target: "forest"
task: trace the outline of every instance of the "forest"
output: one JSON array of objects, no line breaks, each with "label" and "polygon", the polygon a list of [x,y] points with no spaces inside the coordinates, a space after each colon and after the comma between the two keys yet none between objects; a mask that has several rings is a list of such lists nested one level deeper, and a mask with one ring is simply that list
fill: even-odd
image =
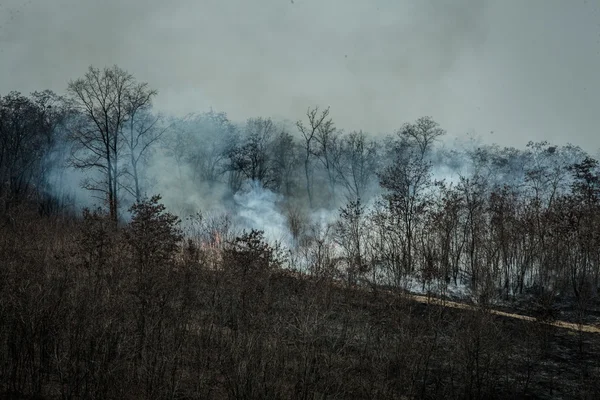
[{"label": "forest", "polygon": [[[175,118],[152,108],[158,92],[118,66],[91,68],[67,84],[64,95],[48,91],[0,94],[0,395],[7,398],[66,399],[198,399],[577,398],[600,398],[600,300],[600,167],[594,155],[577,146],[532,142],[522,149],[485,144],[474,136],[450,141],[446,132],[431,116],[399,122],[398,130],[384,135],[338,129],[332,108],[311,105],[293,122],[261,116],[239,122],[214,109]],[[497,309],[533,318],[527,320],[497,315]],[[555,321],[572,322],[573,329],[560,328]],[[445,301],[459,302],[468,308],[447,307]],[[415,302],[417,294],[433,301]]]}]

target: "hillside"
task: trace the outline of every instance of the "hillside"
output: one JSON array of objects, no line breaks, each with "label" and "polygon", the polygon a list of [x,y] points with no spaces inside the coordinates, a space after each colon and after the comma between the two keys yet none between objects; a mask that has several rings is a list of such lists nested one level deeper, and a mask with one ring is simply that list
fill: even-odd
[{"label": "hillside", "polygon": [[474,306],[458,308],[431,303],[399,291],[352,286],[324,277],[293,273],[282,267],[275,252],[256,231],[209,249],[185,240],[180,247],[176,223],[155,199],[138,206],[130,223],[116,228],[107,215],[88,213],[83,220],[66,217],[39,218],[21,208],[18,219],[4,220],[0,230],[0,257],[4,260],[0,280],[0,389],[6,398],[56,399],[61,398],[295,399],[500,398],[597,398],[600,394],[600,334],[558,327],[540,320],[519,319],[495,313],[488,307]]}]

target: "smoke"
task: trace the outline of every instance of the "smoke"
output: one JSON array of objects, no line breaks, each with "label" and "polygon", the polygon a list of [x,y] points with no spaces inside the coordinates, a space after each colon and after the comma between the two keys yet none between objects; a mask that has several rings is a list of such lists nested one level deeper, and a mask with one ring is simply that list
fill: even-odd
[{"label": "smoke", "polygon": [[263,0],[259,6],[252,2],[238,0],[193,2],[189,0],[178,1],[176,6],[154,0],[86,2],[63,0],[58,2],[5,0],[4,9],[15,9],[15,19],[7,18],[0,31],[0,47],[4,52],[0,64],[7,73],[0,86],[27,91],[47,87],[60,92],[67,81],[78,76],[91,64],[99,66],[116,64],[130,71],[161,93],[156,104],[167,113],[179,114],[213,106],[220,109],[228,109],[238,121],[262,114],[295,119],[310,104],[331,104],[343,126],[358,126],[374,131],[388,131],[397,127],[396,110],[401,109],[409,119],[431,112],[423,108],[437,107],[441,82],[464,52],[480,48],[486,37],[485,2],[475,0],[410,2],[381,0],[365,3],[330,0],[322,2],[299,0],[293,4],[285,0]]},{"label": "smoke", "polygon": [[48,192],[62,203],[62,206],[79,213],[85,208],[93,209],[103,204],[103,201],[97,198],[94,198],[91,192],[82,188],[82,183],[92,175],[97,175],[91,171],[83,171],[63,166],[55,166],[49,170],[46,180]]},{"label": "smoke", "polygon": [[[317,159],[313,161],[315,208],[310,209],[305,193],[302,162],[297,163],[292,172],[295,181],[292,192],[287,196],[265,187],[261,182],[241,179],[241,187],[237,190],[228,183],[227,148],[235,141],[243,141],[243,127],[228,120],[225,114],[210,112],[196,117],[180,119],[180,123],[173,124],[160,145],[156,146],[141,172],[144,197],[160,194],[168,210],[183,219],[198,213],[230,216],[232,224],[237,231],[255,229],[263,231],[267,240],[272,243],[277,242],[290,249],[297,247],[298,232],[292,233],[290,217],[290,207],[301,211],[303,224],[318,232],[325,232],[339,218],[339,209],[345,205],[349,198],[342,180],[338,180],[333,197],[328,184],[327,175]],[[491,182],[522,181],[524,155],[513,149],[502,149],[496,146],[486,146],[476,139],[469,137],[463,140],[446,140],[436,145],[431,155],[433,179],[457,183],[459,175],[468,176],[474,174],[474,156],[479,149],[482,155],[490,159],[485,162],[504,162],[505,166]],[[83,171],[64,167],[70,152],[68,143],[60,143],[52,155],[54,165],[63,164],[58,168],[53,169],[48,178],[49,186],[56,189],[54,193],[58,198],[71,197],[79,208],[103,205],[103,200],[92,197],[89,192],[80,187],[84,179],[102,179],[95,170]],[[370,176],[370,184],[361,201],[370,211],[381,194],[377,174]],[[381,148],[379,170],[394,161],[389,149]],[[124,218],[133,199],[121,190],[121,214]],[[128,184],[123,176],[121,184]],[[302,141],[296,136],[297,145]]]},{"label": "smoke", "polygon": [[351,2],[340,0],[263,0],[259,3],[240,0],[178,0],[174,4],[156,1],[3,0],[0,5],[0,70],[7,72],[0,77],[0,91],[20,90],[24,92],[48,88],[62,93],[68,80],[78,77],[89,65],[119,65],[160,91],[156,104],[167,113],[180,114],[208,108],[227,109],[237,121],[258,115],[295,119],[312,104],[331,105],[338,127],[354,128],[359,126],[374,133],[391,132],[403,121],[430,114],[451,131],[462,132],[473,129],[481,133],[497,132],[493,139],[504,145],[524,144],[529,140],[573,141],[585,146],[598,144],[596,107],[600,82],[596,77],[600,62],[598,17],[600,10],[596,2],[448,0],[376,0],[368,2]]},{"label": "smoke", "polygon": [[287,217],[283,215],[279,205],[284,201],[283,196],[277,194],[267,189],[263,188],[259,182],[250,181],[244,189],[234,195],[235,207],[235,222],[243,229],[257,229],[263,231],[266,239],[272,242],[277,242],[282,244],[289,248],[293,246],[292,237],[288,225]]}]

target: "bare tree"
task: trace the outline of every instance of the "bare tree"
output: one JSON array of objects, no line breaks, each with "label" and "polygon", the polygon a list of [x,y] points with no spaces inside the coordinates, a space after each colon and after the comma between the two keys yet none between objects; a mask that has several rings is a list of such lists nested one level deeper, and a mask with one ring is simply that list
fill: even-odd
[{"label": "bare tree", "polygon": [[315,137],[316,146],[313,149],[313,154],[321,163],[325,171],[327,178],[329,192],[328,201],[329,205],[335,204],[335,190],[339,175],[337,166],[339,165],[341,153],[341,146],[338,133],[331,119],[320,124],[316,132]]},{"label": "bare tree", "polygon": [[374,140],[369,141],[366,134],[362,131],[358,132],[353,132],[348,135],[343,137],[341,145],[340,156],[340,160],[336,165],[340,176],[350,196],[355,199],[364,199],[365,193],[371,184],[379,166],[378,157],[378,144]]},{"label": "bare tree", "polygon": [[133,188],[123,184],[124,189],[132,194],[136,202],[142,201],[142,185],[140,181],[142,178],[140,167],[150,154],[153,145],[157,143],[166,131],[165,127],[160,125],[162,117],[151,114],[148,110],[133,111],[128,124],[128,128],[123,131],[123,138],[126,146],[131,168],[127,173],[133,181]]},{"label": "bare tree", "polygon": [[272,151],[274,174],[274,188],[280,192],[287,196],[292,196],[295,188],[296,180],[296,174],[300,159],[299,158],[298,149],[294,140],[293,136],[283,129],[275,138],[273,142]]},{"label": "bare tree", "polygon": [[183,180],[182,167],[186,166],[190,167],[191,179],[195,182],[204,182],[211,186],[218,182],[220,178],[226,170],[227,155],[231,148],[237,144],[238,139],[235,125],[229,119],[225,113],[212,111],[196,115],[190,115],[183,118],[175,119],[169,126],[168,134],[164,138],[163,143],[168,155],[174,159],[178,168],[179,178]]},{"label": "bare tree", "polygon": [[235,137],[236,131],[236,127],[229,119],[225,113],[218,112],[211,111],[202,115],[198,120],[198,131],[199,129],[198,141],[193,149],[194,155],[189,159],[194,167],[194,174],[199,176],[201,180],[212,185],[216,183],[224,171],[227,157],[226,150],[230,142]]},{"label": "bare tree", "polygon": [[349,201],[345,206],[340,209],[340,218],[334,226],[336,243],[341,246],[346,259],[348,284],[353,285],[357,283],[357,279],[359,275],[367,271],[368,265],[365,258],[365,245],[363,242],[366,237],[366,227],[364,221],[364,216],[365,208],[361,204],[360,199]]},{"label": "bare tree", "polygon": [[462,176],[457,188],[463,199],[466,213],[463,223],[463,230],[466,240],[466,250],[467,264],[469,267],[468,273],[471,279],[471,284],[475,290],[480,281],[480,277],[484,263],[483,256],[483,251],[486,235],[487,228],[485,211],[486,203],[486,196],[488,184],[487,179],[480,175],[476,175],[470,179]]},{"label": "bare tree", "polygon": [[311,157],[314,153],[314,147],[313,143],[317,140],[316,138],[319,131],[328,131],[334,126],[331,118],[327,119],[329,115],[330,109],[329,107],[319,114],[319,108],[316,107],[312,109],[308,108],[306,115],[308,119],[308,126],[304,125],[302,121],[297,121],[296,125],[304,139],[304,168],[306,183],[306,189],[310,206],[313,207],[313,200],[310,163]]},{"label": "bare tree", "polygon": [[123,138],[127,148],[131,169],[128,173],[133,180],[133,187],[124,186],[124,188],[134,196],[136,202],[140,202],[142,198],[140,180],[140,163],[148,156],[152,146],[161,138],[166,129],[160,126],[161,117],[157,115],[152,115],[150,110],[152,98],[156,93],[156,91],[147,90],[146,86],[138,85],[129,93],[127,93],[127,112],[129,116],[127,129],[123,129]]},{"label": "bare tree", "polygon": [[244,132],[245,136],[240,144],[232,146],[228,153],[229,161],[229,169],[234,173],[241,173],[246,179],[259,182],[265,187],[270,187],[274,180],[271,156],[271,149],[273,138],[276,131],[276,127],[271,119],[257,118],[252,118],[247,121]]},{"label": "bare tree", "polygon": [[429,117],[419,118],[415,124],[405,124],[398,134],[394,149],[396,162],[384,170],[380,175],[380,184],[387,192],[383,197],[388,203],[389,212],[395,217],[404,237],[405,242],[403,260],[404,268],[412,272],[414,268],[413,261],[413,249],[415,242],[416,225],[421,222],[423,215],[430,203],[428,192],[431,188],[431,163],[427,158],[435,140],[445,133]]},{"label": "bare tree", "polygon": [[64,99],[49,91],[31,93],[30,97],[24,96],[17,92],[12,92],[5,96],[0,98],[0,198],[16,201],[22,200],[35,189],[44,190],[46,175],[50,167],[48,157],[57,141],[57,127],[68,114],[68,106]]},{"label": "bare tree", "polygon": [[86,189],[99,193],[108,203],[110,218],[115,221],[118,219],[118,198],[119,178],[122,174],[120,159],[123,149],[122,132],[127,122],[132,119],[132,114],[149,106],[157,92],[149,88],[147,83],[138,83],[132,75],[116,66],[100,69],[90,66],[84,77],[70,82],[67,89],[79,113],[79,117],[70,134],[74,145],[71,163],[77,168],[98,170],[102,176],[101,180],[91,178],[83,185]]},{"label": "bare tree", "polygon": [[420,160],[424,159],[432,149],[433,143],[446,133],[445,131],[438,126],[440,125],[429,116],[419,118],[414,124],[405,124],[400,131],[399,135],[410,143],[410,144],[418,149],[417,153]]}]

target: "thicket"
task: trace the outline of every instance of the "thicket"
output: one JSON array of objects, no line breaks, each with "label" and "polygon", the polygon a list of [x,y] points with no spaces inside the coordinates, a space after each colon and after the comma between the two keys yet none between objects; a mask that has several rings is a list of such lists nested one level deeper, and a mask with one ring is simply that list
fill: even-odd
[{"label": "thicket", "polygon": [[116,227],[107,213],[86,210],[83,219],[62,216],[40,217],[37,210],[23,206],[6,215],[0,229],[0,376],[0,391],[11,398],[228,398],[232,399],[417,398],[503,398],[549,396],[596,398],[600,394],[597,335],[582,333],[577,337],[543,324],[505,319],[492,315],[485,306],[472,311],[416,304],[399,292],[343,285],[330,278],[297,274],[283,268],[279,252],[266,243],[260,231],[251,231],[219,244],[182,239],[177,218],[165,211],[157,196],[134,206],[131,222]]}]

